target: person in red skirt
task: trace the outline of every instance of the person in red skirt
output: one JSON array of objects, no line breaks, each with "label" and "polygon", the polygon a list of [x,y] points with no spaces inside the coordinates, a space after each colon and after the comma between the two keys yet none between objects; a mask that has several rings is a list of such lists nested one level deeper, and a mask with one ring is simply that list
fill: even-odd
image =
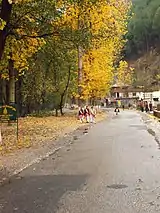
[{"label": "person in red skirt", "polygon": [[84,116],[86,120],[87,123],[91,122],[90,121],[90,110],[88,106],[87,105],[84,111]]},{"label": "person in red skirt", "polygon": [[84,117],[84,111],[82,107],[80,107],[79,110],[78,116],[81,123],[83,123]]}]

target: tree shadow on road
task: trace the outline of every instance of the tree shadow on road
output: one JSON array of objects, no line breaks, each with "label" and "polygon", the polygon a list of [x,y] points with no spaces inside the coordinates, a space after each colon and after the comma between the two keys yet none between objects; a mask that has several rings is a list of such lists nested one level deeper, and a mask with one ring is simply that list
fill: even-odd
[{"label": "tree shadow on road", "polygon": [[0,213],[55,213],[59,203],[60,199],[66,192],[71,191],[76,191],[81,188],[87,179],[87,175],[49,175],[39,176],[25,177],[21,179],[15,179],[8,185],[1,187],[0,192]]}]

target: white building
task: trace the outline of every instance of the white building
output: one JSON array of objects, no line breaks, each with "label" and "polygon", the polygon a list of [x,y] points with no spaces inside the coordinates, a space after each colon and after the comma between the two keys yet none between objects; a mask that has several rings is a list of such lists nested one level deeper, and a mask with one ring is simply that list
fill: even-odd
[{"label": "white building", "polygon": [[112,87],[111,96],[112,98],[119,99],[127,99],[129,103],[130,102],[133,102],[133,100],[141,100],[148,101],[148,102],[152,101],[153,106],[156,106],[159,102],[160,104],[160,90],[158,91],[156,91],[144,92],[143,89],[138,88],[134,88],[127,86],[123,87],[117,86],[119,85],[115,85]]}]

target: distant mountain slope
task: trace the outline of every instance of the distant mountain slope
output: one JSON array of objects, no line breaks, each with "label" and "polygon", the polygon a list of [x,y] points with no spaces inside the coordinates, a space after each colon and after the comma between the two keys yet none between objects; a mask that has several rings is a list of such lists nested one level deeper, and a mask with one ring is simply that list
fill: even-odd
[{"label": "distant mountain slope", "polygon": [[135,68],[135,85],[142,85],[146,87],[155,87],[160,87],[159,81],[160,69],[160,0],[132,0],[133,4],[132,8],[132,12],[133,16],[129,21],[128,28],[128,33],[126,37],[128,41],[127,42],[125,50],[125,56],[128,61],[132,61],[132,63]]}]

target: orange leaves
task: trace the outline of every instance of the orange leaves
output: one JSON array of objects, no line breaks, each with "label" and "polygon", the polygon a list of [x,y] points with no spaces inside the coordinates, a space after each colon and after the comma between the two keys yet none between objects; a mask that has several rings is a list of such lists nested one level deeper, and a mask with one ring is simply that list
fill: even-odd
[{"label": "orange leaves", "polygon": [[19,139],[20,140],[16,141],[16,126],[15,124],[11,126],[10,126],[3,124],[2,128],[2,132],[3,142],[6,145],[0,147],[0,152],[11,152],[17,149],[24,148],[28,148],[32,146],[36,147],[37,146],[44,144],[45,146],[45,141],[50,140],[56,139],[57,137],[61,136],[71,128],[75,127],[76,128],[79,123],[77,123],[77,121],[74,116],[62,117],[57,117],[51,116],[49,117],[45,117],[41,118],[33,117],[20,118],[19,121]]},{"label": "orange leaves", "polygon": [[[18,149],[30,148],[31,147],[37,149],[40,147],[44,147],[44,146],[49,144],[49,141],[53,142],[57,138],[65,136],[65,135],[81,126],[82,124],[77,121],[77,111],[74,111],[74,115],[72,111],[71,115],[60,117],[56,117],[52,116],[40,118],[36,117],[32,117],[20,118],[19,121],[19,139],[20,140],[16,141],[16,126],[14,125],[11,126],[3,125],[2,130],[3,142],[4,146],[0,146],[0,154],[4,154],[13,152],[17,150]],[[106,113],[103,113],[98,111],[97,117],[97,121],[99,121],[105,118],[106,118]]]}]

